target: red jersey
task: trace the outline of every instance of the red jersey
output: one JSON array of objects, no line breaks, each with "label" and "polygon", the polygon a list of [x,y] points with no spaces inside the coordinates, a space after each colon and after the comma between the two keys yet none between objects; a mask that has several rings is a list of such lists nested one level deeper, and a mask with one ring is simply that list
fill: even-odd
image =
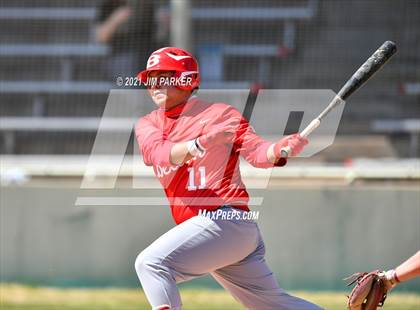
[{"label": "red jersey", "polygon": [[[169,110],[158,109],[141,118],[137,123],[135,129],[137,140],[146,165],[153,166],[155,175],[159,178],[169,201],[174,220],[178,224],[198,214],[200,210],[214,210],[225,204],[231,205],[236,208],[248,211],[248,203],[249,197],[240,175],[239,166],[239,155],[243,156],[252,166],[263,168],[268,168],[274,165],[267,160],[267,150],[272,143],[259,137],[248,123],[234,107],[223,103],[209,103],[201,101],[194,96],[185,103],[179,105]],[[175,143],[184,142],[195,139],[203,134],[210,132],[224,123],[241,125],[242,130],[236,135],[233,145],[224,144],[211,146],[202,154],[193,158],[182,165],[175,165],[170,162],[170,150]]]}]

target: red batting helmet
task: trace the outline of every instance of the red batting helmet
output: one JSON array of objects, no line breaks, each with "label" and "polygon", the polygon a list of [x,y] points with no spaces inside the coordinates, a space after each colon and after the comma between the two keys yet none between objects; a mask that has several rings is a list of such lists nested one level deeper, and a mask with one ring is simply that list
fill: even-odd
[{"label": "red batting helmet", "polygon": [[152,71],[158,70],[175,71],[175,77],[179,78],[190,77],[191,79],[191,83],[187,85],[177,85],[178,88],[186,90],[192,90],[199,87],[200,79],[198,64],[193,55],[182,49],[174,47],[164,47],[153,52],[148,59],[146,69],[138,74],[138,77],[141,83],[145,84],[147,81],[148,74]]}]

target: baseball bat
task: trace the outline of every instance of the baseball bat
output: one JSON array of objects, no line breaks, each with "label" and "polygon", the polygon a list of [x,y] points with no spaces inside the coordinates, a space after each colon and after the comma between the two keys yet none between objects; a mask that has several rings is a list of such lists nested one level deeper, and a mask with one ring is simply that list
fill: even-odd
[{"label": "baseball bat", "polygon": [[[314,119],[311,122],[300,134],[303,138],[309,136],[320,124],[322,120],[329,112],[342,103],[366,82],[372,76],[394,55],[397,50],[396,44],[391,41],[386,41],[375,51],[344,85],[324,110]],[[281,157],[288,157],[292,148],[288,147],[285,147],[281,149]]]}]

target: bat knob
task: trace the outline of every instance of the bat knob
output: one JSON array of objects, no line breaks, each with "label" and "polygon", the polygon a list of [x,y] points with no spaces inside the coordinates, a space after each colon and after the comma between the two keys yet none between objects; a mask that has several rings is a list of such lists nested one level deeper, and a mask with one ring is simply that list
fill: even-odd
[{"label": "bat knob", "polygon": [[285,147],[280,150],[280,154],[282,158],[288,158],[289,156],[290,151],[291,151],[290,147]]}]

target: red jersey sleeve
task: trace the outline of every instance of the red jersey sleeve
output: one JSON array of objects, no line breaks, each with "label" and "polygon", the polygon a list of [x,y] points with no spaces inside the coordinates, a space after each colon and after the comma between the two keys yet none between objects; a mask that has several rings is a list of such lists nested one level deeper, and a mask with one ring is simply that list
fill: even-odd
[{"label": "red jersey sleeve", "polygon": [[239,125],[234,143],[240,153],[245,159],[249,163],[253,166],[259,168],[270,168],[274,166],[284,166],[288,160],[281,158],[274,164],[269,161],[267,157],[267,150],[273,143],[258,136],[253,128],[243,116],[233,107],[229,107],[225,115],[232,121]]},{"label": "red jersey sleeve", "polygon": [[136,137],[140,150],[143,155],[143,159],[144,163],[148,166],[156,165],[165,166],[169,166],[173,164],[170,161],[170,153],[174,143],[167,139],[166,139],[163,131],[155,126],[147,117],[142,117],[137,123],[135,127],[135,131]]}]

